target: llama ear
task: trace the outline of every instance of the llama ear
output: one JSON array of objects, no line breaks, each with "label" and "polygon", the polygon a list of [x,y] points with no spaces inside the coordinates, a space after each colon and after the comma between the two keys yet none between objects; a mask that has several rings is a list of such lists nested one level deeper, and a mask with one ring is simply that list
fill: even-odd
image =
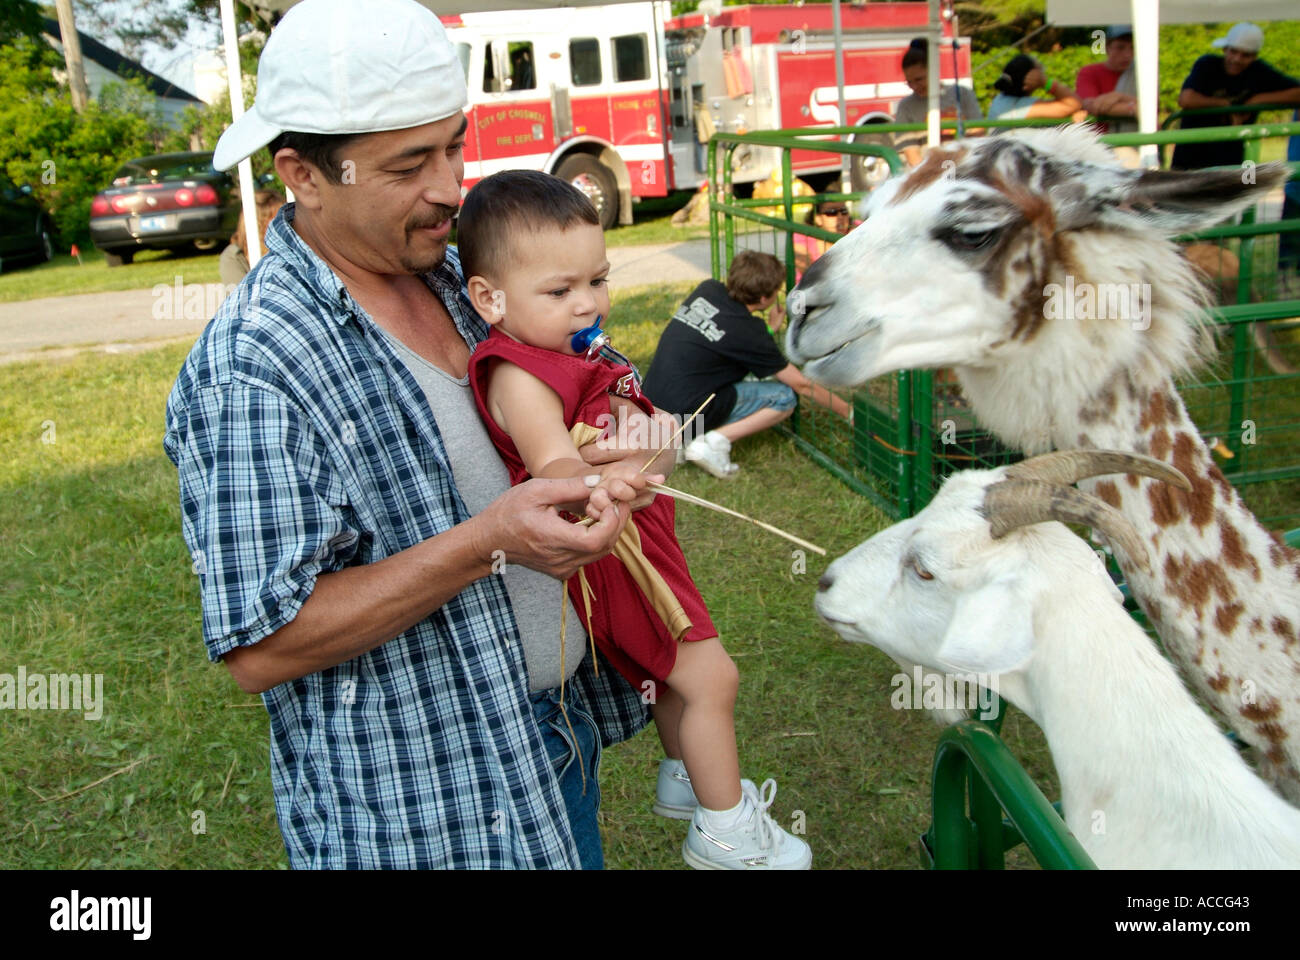
[{"label": "llama ear", "polygon": [[996,580],[977,590],[963,594],[957,602],[950,624],[936,655],[939,664],[965,672],[1000,674],[1021,668],[1030,660],[1033,650],[1033,603],[1016,579],[1005,578]]},{"label": "llama ear", "polygon": [[1284,164],[1271,163],[1262,166],[1246,165],[1237,170],[1170,171],[1156,170],[1134,171],[1092,166],[1083,176],[1078,202],[1071,203],[1069,196],[1058,212],[1058,224],[1066,227],[1087,225],[1082,209],[1091,208],[1097,224],[1124,229],[1156,229],[1171,235],[1209,227],[1262,200],[1267,193],[1286,179],[1288,171]]}]

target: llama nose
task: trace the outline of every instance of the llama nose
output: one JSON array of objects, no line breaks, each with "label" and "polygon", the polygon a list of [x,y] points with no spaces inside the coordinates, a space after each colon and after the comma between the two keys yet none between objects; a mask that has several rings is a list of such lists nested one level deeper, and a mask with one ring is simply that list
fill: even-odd
[{"label": "llama nose", "polygon": [[834,578],[829,572],[823,574],[818,581],[818,592],[824,592],[830,589],[834,583]]},{"label": "llama nose", "polygon": [[828,252],[815,260],[804,273],[798,286],[804,289],[809,289],[823,279],[822,274],[830,271],[830,255],[833,251]]},{"label": "llama nose", "polygon": [[801,284],[789,293],[786,300],[787,322],[785,337],[787,352],[797,351],[798,340],[801,333],[804,317],[807,311],[806,292]]}]

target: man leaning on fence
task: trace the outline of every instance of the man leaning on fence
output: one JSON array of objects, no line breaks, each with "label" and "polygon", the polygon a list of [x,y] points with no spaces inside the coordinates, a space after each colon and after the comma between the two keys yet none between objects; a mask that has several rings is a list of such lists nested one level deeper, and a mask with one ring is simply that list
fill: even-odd
[{"label": "man leaning on fence", "polygon": [[[532,481],[513,487],[475,412],[466,374],[471,348],[489,332],[466,298],[457,256],[446,244],[463,177],[466,91],[462,67],[436,16],[413,0],[303,0],[273,30],[260,60],[256,104],[220,139],[214,163],[224,170],[269,143],[279,175],[297,196],[270,225],[267,255],[227,300],[193,348],[168,400],[165,450],[178,467],[184,536],[201,578],[203,634],[211,660],[223,659],[243,689],[262,693],[270,717],[272,782],[281,831],[293,867],[600,867],[596,776],[601,746],[626,738],[646,723],[645,705],[612,669],[593,673],[576,616],[569,615],[567,708],[574,738],[558,715],[561,579],[610,551],[630,511],[580,479]],[[600,518],[589,528],[563,522],[555,508],[563,503]],[[539,571],[531,582],[506,577],[526,568]],[[597,461],[620,455],[583,449]]]},{"label": "man leaning on fence", "polygon": [[[1178,101],[1179,108],[1183,110],[1244,105],[1272,104],[1283,107],[1300,105],[1300,82],[1281,73],[1259,58],[1264,39],[1263,31],[1252,23],[1238,23],[1224,36],[1213,41],[1213,46],[1223,49],[1223,56],[1208,54],[1198,59],[1184,82]],[[1184,143],[1176,145],[1170,166],[1179,169],[1197,169],[1206,167],[1240,165],[1244,157],[1244,143],[1237,139],[1202,143]],[[1253,112],[1182,117],[1180,124],[1183,130],[1253,123],[1257,114]]]}]

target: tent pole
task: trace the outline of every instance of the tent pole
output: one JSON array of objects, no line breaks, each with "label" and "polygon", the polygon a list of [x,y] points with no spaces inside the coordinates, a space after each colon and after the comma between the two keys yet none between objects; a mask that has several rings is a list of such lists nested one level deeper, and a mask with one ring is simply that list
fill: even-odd
[{"label": "tent pole", "polygon": [[940,0],[929,0],[929,21],[927,30],[928,44],[927,64],[928,86],[927,121],[927,148],[934,148],[940,144],[940,103],[941,83],[940,60],[942,41],[942,24],[940,6]]},{"label": "tent pole", "polygon": [[[1156,133],[1158,125],[1159,66],[1158,51],[1159,27],[1159,0],[1131,0],[1132,24],[1134,31],[1139,130],[1144,133]],[[1139,151],[1141,165],[1146,168],[1158,168],[1160,164],[1158,148],[1153,144],[1143,144]]]},{"label": "tent pole", "polygon": [[[848,125],[845,91],[845,75],[842,39],[842,24],[840,0],[832,0],[832,12],[836,82],[839,123],[844,126]],[[851,156],[845,152],[841,157],[841,192],[848,192],[851,188],[851,177],[850,172]],[[846,140],[845,136],[839,139]]]},{"label": "tent pole", "polygon": [[[220,8],[232,118],[232,123],[244,115],[244,109],[237,29],[234,13],[233,0],[220,0]],[[261,255],[261,238],[258,234],[258,219],[256,207],[255,190],[250,159],[245,158],[238,165],[238,176],[245,231],[245,250],[250,270],[257,264]]]}]

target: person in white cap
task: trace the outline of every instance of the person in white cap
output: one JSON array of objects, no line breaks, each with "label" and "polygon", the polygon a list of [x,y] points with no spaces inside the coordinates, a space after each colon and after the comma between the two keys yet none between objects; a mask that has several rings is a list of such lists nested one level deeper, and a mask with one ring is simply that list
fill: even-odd
[{"label": "person in white cap", "polygon": [[[1179,108],[1184,110],[1242,105],[1273,104],[1282,107],[1300,105],[1300,81],[1281,73],[1259,58],[1264,39],[1262,29],[1251,23],[1238,23],[1224,36],[1213,40],[1212,45],[1223,50],[1223,55],[1206,54],[1198,59],[1183,84],[1178,101]],[[1174,168],[1191,169],[1242,164],[1245,146],[1239,139],[1214,142],[1178,144],[1175,148],[1171,163]],[[1185,116],[1180,123],[1182,130],[1253,123],[1256,113]]]},{"label": "person in white cap", "polygon": [[[462,65],[436,16],[413,0],[303,0],[274,29],[260,59],[256,103],[221,136],[214,163],[223,170],[268,145],[279,176],[295,194],[267,230],[267,254],[223,304],[188,356],[167,402],[164,448],[178,469],[184,536],[200,579],[204,637],[210,659],[222,659],[244,691],[261,693],[271,719],[272,785],[290,865],[296,868],[599,867],[603,863],[597,820],[599,750],[638,731],[648,719],[642,699],[607,665],[594,674],[576,613],[569,611],[563,677],[560,670],[562,579],[611,550],[630,510],[583,479],[530,481],[514,488],[478,417],[466,374],[471,350],[489,331],[466,299],[459,260],[447,237],[460,200],[467,98]],[[556,512],[561,504],[598,518],[589,528],[567,523]],[[584,447],[584,456],[607,461],[630,453]],[[569,722],[561,722],[557,687],[565,679]]]}]

